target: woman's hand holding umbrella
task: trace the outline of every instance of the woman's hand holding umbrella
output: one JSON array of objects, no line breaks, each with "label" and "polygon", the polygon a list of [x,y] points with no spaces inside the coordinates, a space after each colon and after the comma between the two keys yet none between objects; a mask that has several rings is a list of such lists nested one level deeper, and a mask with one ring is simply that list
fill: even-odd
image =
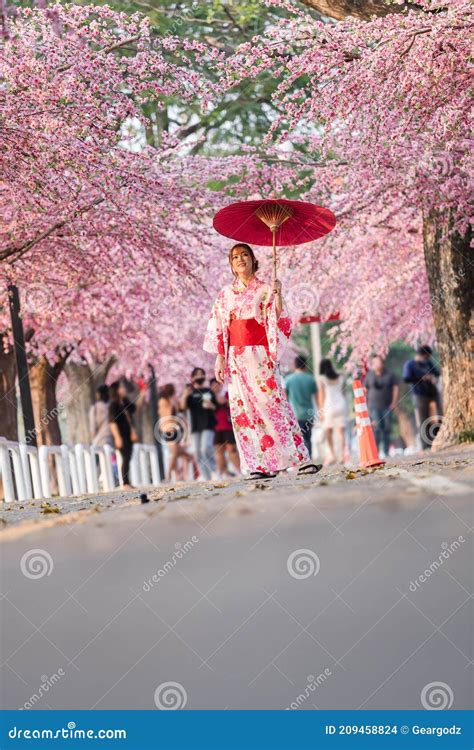
[{"label": "woman's hand holding umbrella", "polygon": [[283,304],[282,303],[282,285],[280,280],[274,278],[272,282],[272,293],[276,298],[276,307],[277,317],[279,317],[281,313]]}]

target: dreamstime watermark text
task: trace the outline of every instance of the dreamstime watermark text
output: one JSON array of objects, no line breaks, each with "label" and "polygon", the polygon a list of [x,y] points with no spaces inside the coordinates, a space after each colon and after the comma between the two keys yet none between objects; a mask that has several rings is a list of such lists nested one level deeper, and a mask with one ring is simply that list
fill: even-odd
[{"label": "dreamstime watermark text", "polygon": [[180,560],[184,558],[189,551],[199,542],[199,538],[194,535],[182,545],[178,541],[175,545],[176,550],[160,569],[150,578],[143,582],[142,588],[144,592],[149,592],[151,588],[169,573],[177,564]]},{"label": "dreamstime watermark text", "polygon": [[332,674],[331,669],[327,668],[317,676],[312,675],[308,675],[307,680],[307,684],[304,692],[299,694],[295,700],[290,703],[284,710],[297,710],[321,685],[325,683]]},{"label": "dreamstime watermark text", "polygon": [[65,674],[65,672],[61,667],[57,671],[50,676],[44,675],[41,676],[41,684],[36,692],[32,694],[19,710],[30,710],[48,693],[50,689],[54,687]]},{"label": "dreamstime watermark text", "polygon": [[462,544],[466,541],[461,534],[458,539],[449,544],[446,542],[441,543],[442,551],[437,559],[432,562],[418,577],[410,581],[409,588],[410,591],[414,592],[434,574],[444,563],[444,561],[450,558],[454,552],[458,550]]}]

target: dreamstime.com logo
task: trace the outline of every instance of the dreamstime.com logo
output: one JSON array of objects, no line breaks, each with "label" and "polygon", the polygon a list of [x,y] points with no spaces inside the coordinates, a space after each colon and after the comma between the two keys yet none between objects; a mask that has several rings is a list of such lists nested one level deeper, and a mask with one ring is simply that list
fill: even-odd
[{"label": "dreamstime.com logo", "polygon": [[170,417],[160,417],[154,426],[154,436],[157,442],[165,446],[174,443],[188,442],[188,428],[187,421],[178,415],[172,416],[172,423],[170,423]]},{"label": "dreamstime.com logo", "polygon": [[317,575],[320,569],[320,561],[318,555],[313,551],[309,549],[298,549],[291,553],[287,560],[287,568],[288,572],[293,578],[301,580]]},{"label": "dreamstime.com logo", "polygon": [[14,726],[8,732],[9,739],[36,739],[43,740],[66,739],[109,739],[114,740],[127,738],[127,731],[124,729],[78,729],[74,721],[69,721],[67,726],[56,729],[43,728],[39,729],[25,729]]},{"label": "dreamstime.com logo", "polygon": [[50,554],[45,550],[37,548],[39,549],[31,549],[24,553],[20,562],[20,567],[21,571],[26,578],[33,580],[41,578],[45,576],[50,576],[53,570],[53,560]]},{"label": "dreamstime.com logo", "polygon": [[432,682],[424,686],[421,692],[420,698],[423,706],[426,710],[446,710],[450,709],[453,703],[454,697],[453,691],[449,685],[440,681],[438,682]]},{"label": "dreamstime.com logo", "polygon": [[432,445],[440,429],[443,419],[442,415],[433,415],[424,420],[420,427],[420,436],[423,442],[429,445]]},{"label": "dreamstime.com logo", "polygon": [[320,302],[320,297],[318,292],[314,285],[306,282],[300,282],[291,286],[286,293],[286,296],[290,309],[294,309],[306,311],[312,313],[318,310]]},{"label": "dreamstime.com logo", "polygon": [[187,701],[187,693],[183,685],[177,682],[169,681],[160,684],[156,689],[154,695],[154,700],[155,704],[159,710],[179,710],[185,708]]},{"label": "dreamstime.com logo", "polygon": [[24,301],[24,306],[27,312],[32,315],[40,315],[47,311],[51,305],[51,294],[46,285],[36,284],[31,284],[25,292]]}]

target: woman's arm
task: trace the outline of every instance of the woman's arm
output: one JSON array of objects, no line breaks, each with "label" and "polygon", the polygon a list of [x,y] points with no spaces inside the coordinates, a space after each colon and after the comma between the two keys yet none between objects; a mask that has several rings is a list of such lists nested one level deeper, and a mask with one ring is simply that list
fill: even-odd
[{"label": "woman's arm", "polygon": [[223,354],[219,354],[216,356],[215,367],[215,375],[216,379],[220,384],[224,384],[226,366],[225,357]]},{"label": "woman's arm", "polygon": [[186,412],[186,411],[188,407],[187,403],[188,397],[192,392],[192,388],[187,386],[186,386],[183,392],[181,399],[178,400],[180,410],[184,412]]},{"label": "woman's arm", "polygon": [[280,316],[282,311],[283,306],[282,297],[282,286],[280,280],[274,279],[272,283],[272,291],[276,298],[276,308],[277,320]]},{"label": "woman's arm", "polygon": [[110,426],[112,434],[114,440],[114,444],[117,449],[121,449],[123,447],[123,443],[117,424],[114,422],[110,422]]}]

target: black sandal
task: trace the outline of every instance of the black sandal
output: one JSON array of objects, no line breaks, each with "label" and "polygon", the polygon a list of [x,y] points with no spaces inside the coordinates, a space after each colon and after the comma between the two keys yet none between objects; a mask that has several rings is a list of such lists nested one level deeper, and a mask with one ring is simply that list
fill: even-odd
[{"label": "black sandal", "polygon": [[300,476],[315,474],[319,472],[323,468],[322,464],[309,463],[305,465],[298,468],[297,474]]},{"label": "black sandal", "polygon": [[256,471],[249,473],[249,476],[244,477],[244,480],[247,481],[257,480],[270,479],[277,477],[277,473],[268,473]]}]

